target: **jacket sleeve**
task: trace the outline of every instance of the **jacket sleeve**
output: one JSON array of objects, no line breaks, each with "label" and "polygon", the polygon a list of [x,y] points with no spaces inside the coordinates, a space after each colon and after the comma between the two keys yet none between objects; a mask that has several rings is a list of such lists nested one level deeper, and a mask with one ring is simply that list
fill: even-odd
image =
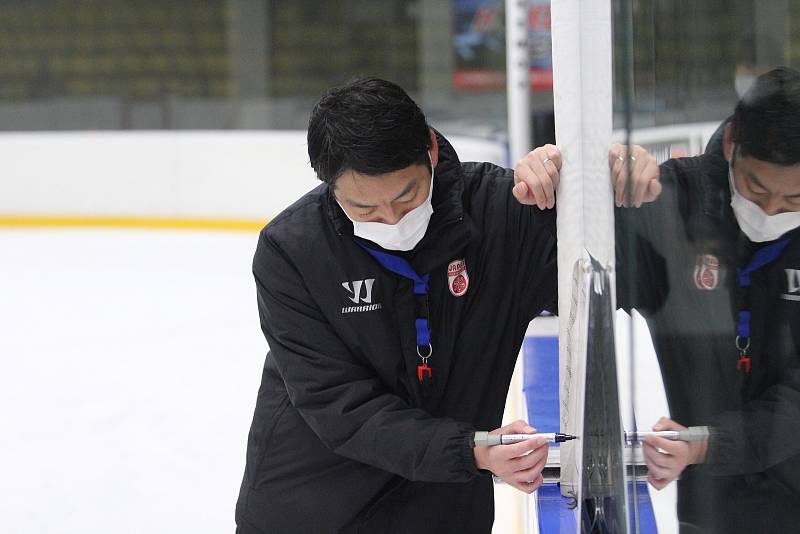
[{"label": "jacket sleeve", "polygon": [[[800,433],[800,368],[796,366],[785,370],[777,383],[766,390],[760,397],[745,404],[741,410],[722,413],[713,422],[713,430],[706,459],[715,474],[722,475],[761,473],[793,457],[800,455],[800,441],[796,438]],[[791,475],[796,482],[799,472]]]},{"label": "jacket sleeve", "polygon": [[644,206],[640,208],[615,208],[615,240],[617,307],[629,312],[634,308],[645,314],[652,313],[663,305],[670,290],[665,258],[653,246],[655,232],[653,211],[658,210],[659,206]]},{"label": "jacket sleeve", "polygon": [[544,310],[557,315],[557,291],[558,287],[557,266],[556,209],[541,210],[535,206],[521,205],[508,190],[507,198],[510,204],[509,211],[510,222],[505,226],[513,240],[512,246],[513,265],[518,266],[514,283],[518,289],[521,316],[527,321],[531,321]]},{"label": "jacket sleeve", "polygon": [[[471,181],[480,191],[474,194],[473,209],[485,219],[482,223],[489,251],[506,259],[505,263],[514,292],[514,298],[520,318],[526,324],[545,310],[552,313],[557,313],[557,274],[556,213],[555,209],[540,210],[537,206],[523,205],[512,194],[514,171],[488,163],[480,163],[468,170],[472,175]],[[482,199],[483,204],[479,205],[478,198]]]},{"label": "jacket sleeve", "polygon": [[440,482],[464,482],[478,475],[472,448],[474,429],[471,425],[444,418],[435,418],[426,412],[412,407],[387,389],[367,362],[359,361],[344,344],[311,297],[298,271],[277,244],[262,233],[253,264],[261,326],[287,390],[290,401],[320,440],[334,453],[396,474],[410,480]]}]

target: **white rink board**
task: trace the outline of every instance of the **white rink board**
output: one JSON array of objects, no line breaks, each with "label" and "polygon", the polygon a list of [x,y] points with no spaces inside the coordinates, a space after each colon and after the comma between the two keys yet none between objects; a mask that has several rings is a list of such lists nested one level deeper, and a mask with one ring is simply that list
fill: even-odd
[{"label": "white rink board", "polygon": [[[0,133],[0,159],[3,163],[0,184],[0,214],[51,215],[104,215],[170,217],[208,217],[263,220],[273,217],[303,194],[320,183],[309,164],[305,131],[161,131],[133,132],[115,131],[111,132],[64,132]],[[462,161],[486,161],[506,165],[507,151],[503,143],[474,137],[456,136],[450,139]]]}]

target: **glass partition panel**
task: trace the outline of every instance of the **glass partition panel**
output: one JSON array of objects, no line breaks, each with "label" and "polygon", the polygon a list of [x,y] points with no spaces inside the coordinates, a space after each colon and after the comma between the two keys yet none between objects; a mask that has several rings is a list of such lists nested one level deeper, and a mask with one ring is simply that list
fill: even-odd
[{"label": "glass partition panel", "polygon": [[[795,21],[800,14],[800,3],[794,0],[760,1],[619,0],[615,2],[615,134],[617,141],[632,143],[623,159],[632,171],[626,201],[644,200],[642,207],[617,207],[617,279],[619,303],[637,317],[629,343],[634,367],[662,377],[667,400],[663,421],[653,414],[635,419],[639,430],[678,430],[678,441],[649,438],[642,446],[653,501],[666,498],[674,529],[683,532],[788,532],[796,529],[800,515],[800,448],[795,437],[800,429],[800,236],[800,72],[800,37]],[[646,149],[660,163],[660,187],[651,185],[644,168],[647,161]]]}]

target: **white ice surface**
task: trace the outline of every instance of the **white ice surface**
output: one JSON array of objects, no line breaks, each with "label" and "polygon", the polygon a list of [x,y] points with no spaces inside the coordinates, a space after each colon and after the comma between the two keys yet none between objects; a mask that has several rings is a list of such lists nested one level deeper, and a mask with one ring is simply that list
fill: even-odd
[{"label": "white ice surface", "polygon": [[258,235],[226,233],[76,230],[1,230],[0,235],[0,533],[146,533],[169,532],[217,533],[234,531],[234,506],[244,466],[246,440],[267,345],[260,333],[250,265]]}]

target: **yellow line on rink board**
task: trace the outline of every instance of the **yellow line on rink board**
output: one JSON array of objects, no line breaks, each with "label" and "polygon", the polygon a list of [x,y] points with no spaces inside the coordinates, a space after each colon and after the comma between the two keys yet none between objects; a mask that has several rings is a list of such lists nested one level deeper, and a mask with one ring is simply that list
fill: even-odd
[{"label": "yellow line on rink board", "polygon": [[0,228],[111,228],[169,230],[200,230],[223,231],[258,231],[263,228],[268,220],[243,219],[184,218],[170,217],[116,216],[83,216],[33,215],[0,215]]}]

